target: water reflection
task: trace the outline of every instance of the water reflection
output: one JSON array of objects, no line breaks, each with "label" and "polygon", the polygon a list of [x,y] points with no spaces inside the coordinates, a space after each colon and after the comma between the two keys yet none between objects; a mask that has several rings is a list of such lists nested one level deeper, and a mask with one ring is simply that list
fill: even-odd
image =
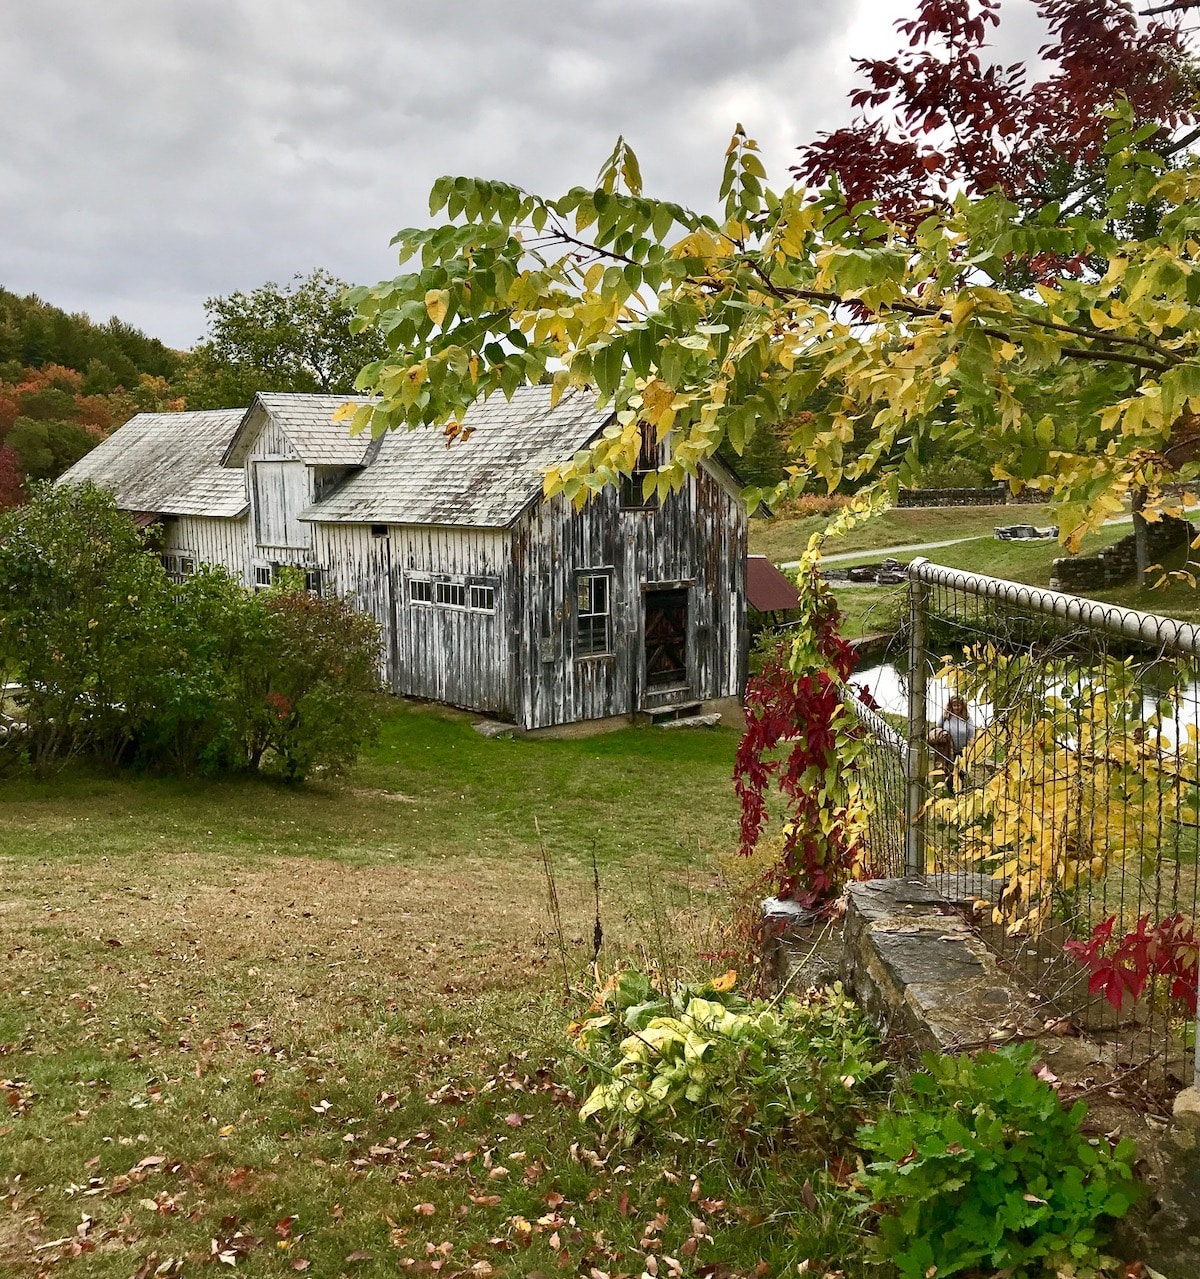
[{"label": "water reflection", "polygon": [[[867,689],[883,713],[908,718],[908,678],[889,663],[854,672],[849,682]],[[948,679],[936,677],[932,672],[927,684],[926,707],[926,720],[931,723],[939,722],[946,710],[946,704],[955,691]],[[994,714],[992,705],[988,702],[967,697],[969,716],[973,725],[978,729],[990,722]]]},{"label": "water reflection", "polygon": [[[1187,725],[1200,729],[1200,683],[1194,679],[1184,684],[1177,684],[1178,668],[1171,663],[1155,662],[1136,673],[1140,692],[1140,717],[1149,724],[1156,720],[1155,729],[1165,740],[1163,745],[1170,750],[1178,741],[1187,742]],[[866,668],[853,674],[850,683],[867,689],[883,713],[906,719],[908,714],[908,683],[906,675],[889,663]],[[931,672],[927,685],[926,718],[930,724],[939,722],[944,714],[948,700],[955,692],[951,682]],[[967,697],[969,716],[976,730],[985,726],[995,717],[995,707],[986,700]],[[1054,693],[1061,695],[1068,684],[1068,676],[1064,673],[1053,678],[1059,681]]]}]

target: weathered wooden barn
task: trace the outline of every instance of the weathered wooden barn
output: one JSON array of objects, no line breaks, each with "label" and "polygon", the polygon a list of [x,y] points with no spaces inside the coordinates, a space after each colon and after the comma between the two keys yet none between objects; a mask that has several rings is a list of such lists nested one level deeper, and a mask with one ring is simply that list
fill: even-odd
[{"label": "weathered wooden barn", "polygon": [[138,414],[87,454],[60,478],[60,483],[92,481],[113,493],[120,508],[131,513],[140,525],[160,524],[164,564],[175,576],[187,576],[201,563],[219,565],[243,582],[247,579],[250,539],[245,476],[222,465],[222,457],[246,410],[226,410]]},{"label": "weathered wooden barn", "polygon": [[[285,563],[304,569],[311,588],[335,593],[377,617],[385,635],[384,671],[394,692],[442,701],[532,728],[637,714],[672,716],[742,692],[745,657],[746,515],[735,478],[716,461],[702,465],[681,491],[659,502],[642,500],[639,481],[606,490],[577,512],[566,499],[543,497],[543,472],[589,445],[609,421],[587,394],[570,392],[551,408],[549,387],[533,387],[474,407],[451,444],[436,432],[396,432],[376,441],[353,436],[331,417],[345,397],[260,394],[248,410],[218,421],[213,414],[143,415],[122,428],[63,478],[107,484],[127,510],[167,517],[163,553],[178,570],[185,561],[221,563],[253,588],[268,585]],[[229,490],[220,514],[193,516],[180,497],[159,501],[150,479],[137,483],[189,429],[206,435],[200,478],[217,469]],[[192,428],[145,420],[184,416],[200,420]],[[222,522],[241,528],[242,546],[228,545]]]}]

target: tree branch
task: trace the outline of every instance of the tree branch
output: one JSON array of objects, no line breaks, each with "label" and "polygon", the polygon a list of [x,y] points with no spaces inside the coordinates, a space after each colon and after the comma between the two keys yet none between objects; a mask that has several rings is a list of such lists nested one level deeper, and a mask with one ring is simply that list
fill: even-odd
[{"label": "tree branch", "polygon": [[1165,13],[1186,11],[1200,6],[1200,0],[1169,0],[1171,1],[1152,8],[1139,10],[1139,16],[1154,16]]}]

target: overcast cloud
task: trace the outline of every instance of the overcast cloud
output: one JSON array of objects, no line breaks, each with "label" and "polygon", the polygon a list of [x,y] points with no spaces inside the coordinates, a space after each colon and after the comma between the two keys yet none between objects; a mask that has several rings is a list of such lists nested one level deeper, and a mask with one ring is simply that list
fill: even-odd
[{"label": "overcast cloud", "polygon": [[[708,209],[713,203],[725,143],[738,120],[762,143],[772,179],[780,181],[795,145],[846,121],[851,54],[889,52],[897,43],[890,23],[914,7],[905,0],[595,0],[580,4],[494,0],[0,0],[6,35],[0,50],[0,285],[103,320],[113,313],[176,346],[189,346],[204,334],[203,299],[324,267],[352,282],[367,284],[394,272],[389,240],[398,228],[427,220],[427,190],[438,175],[449,172],[501,178],[550,194],[591,179],[621,132],[639,154],[648,192]],[[1004,58],[1026,55],[1037,42],[1028,0],[1009,0],[1018,20]]]}]

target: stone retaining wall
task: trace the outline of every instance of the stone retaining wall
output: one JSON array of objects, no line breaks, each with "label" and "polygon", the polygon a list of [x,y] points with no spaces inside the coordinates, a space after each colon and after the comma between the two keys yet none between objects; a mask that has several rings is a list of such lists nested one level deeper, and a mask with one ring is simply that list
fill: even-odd
[{"label": "stone retaining wall", "polygon": [[901,508],[924,507],[987,506],[1005,504],[1008,490],[1006,485],[1001,484],[988,487],[978,488],[902,489],[898,492],[896,505]]},{"label": "stone retaining wall", "polygon": [[982,487],[910,489],[901,489],[897,496],[897,506],[902,508],[923,507],[987,506],[1013,504],[1042,504],[1050,502],[1050,494],[1029,489],[1014,498],[1005,484]]},{"label": "stone retaining wall", "polygon": [[[1136,537],[1133,533],[1094,555],[1055,558],[1049,587],[1070,593],[1109,588],[1134,581],[1137,573]],[[1168,516],[1147,526],[1150,564],[1159,563],[1184,549],[1189,543],[1195,531],[1187,521]]]},{"label": "stone retaining wall", "polygon": [[898,1047],[945,1053],[971,1052],[1013,1040],[1036,1040],[1044,1070],[1061,1084],[1088,1082],[1088,1135],[1120,1131],[1133,1138],[1140,1152],[1139,1172],[1149,1188],[1146,1197],[1117,1227],[1111,1249],[1126,1260],[1143,1260],[1168,1279],[1195,1279],[1200,1256],[1200,1092],[1190,1088],[1177,1098],[1174,1124],[1151,1123],[1141,1110],[1129,1107],[1116,1087],[1121,1072],[1111,1053],[1084,1038],[1063,1036],[1057,1016],[1047,1019],[1025,989],[1006,974],[959,908],[993,896],[997,882],[982,875],[935,875],[930,877],[871,881],[850,885],[844,925],[843,979],[875,1023]]}]

